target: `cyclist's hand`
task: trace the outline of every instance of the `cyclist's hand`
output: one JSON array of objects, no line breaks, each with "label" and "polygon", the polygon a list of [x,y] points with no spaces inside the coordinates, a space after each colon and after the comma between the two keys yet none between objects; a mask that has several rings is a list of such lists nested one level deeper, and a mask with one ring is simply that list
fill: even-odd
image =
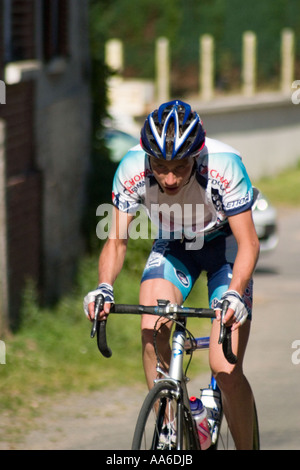
[{"label": "cyclist's hand", "polygon": [[248,314],[247,310],[240,295],[236,291],[232,290],[228,290],[222,295],[221,299],[217,303],[214,309],[216,312],[216,318],[219,322],[221,319],[221,313],[222,303],[225,299],[229,301],[229,307],[223,319],[223,323],[228,326],[232,325],[232,330],[236,329],[243,324],[244,324],[247,318]]},{"label": "cyclist's hand", "polygon": [[84,297],[83,308],[84,306],[84,311],[86,315],[89,320],[94,320],[94,302],[97,295],[102,294],[104,297],[104,301],[105,301],[103,310],[100,314],[100,320],[106,319],[109,313],[111,304],[114,303],[114,297],[113,288],[110,284],[104,283],[100,283],[97,289],[90,292]]}]

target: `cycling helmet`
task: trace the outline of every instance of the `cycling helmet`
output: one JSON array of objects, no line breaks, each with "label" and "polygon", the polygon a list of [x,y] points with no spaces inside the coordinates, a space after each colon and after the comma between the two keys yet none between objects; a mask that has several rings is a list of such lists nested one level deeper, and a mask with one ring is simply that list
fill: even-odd
[{"label": "cycling helmet", "polygon": [[193,157],[199,154],[200,150],[204,147],[205,139],[205,132],[199,115],[195,112],[191,111],[191,106],[184,102],[178,100],[174,100],[161,105],[158,110],[154,110],[147,118],[141,131],[141,138],[140,142],[143,149],[148,155],[167,160],[181,159],[187,157]]}]

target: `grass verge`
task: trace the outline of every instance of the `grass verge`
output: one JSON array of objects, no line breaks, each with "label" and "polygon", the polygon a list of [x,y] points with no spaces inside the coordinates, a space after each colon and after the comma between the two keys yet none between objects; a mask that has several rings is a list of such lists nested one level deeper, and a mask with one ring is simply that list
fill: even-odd
[{"label": "grass verge", "polygon": [[289,168],[285,170],[278,175],[274,177],[263,178],[256,183],[256,185],[269,199],[277,208],[286,207],[300,207],[300,159],[297,164],[293,168]]}]

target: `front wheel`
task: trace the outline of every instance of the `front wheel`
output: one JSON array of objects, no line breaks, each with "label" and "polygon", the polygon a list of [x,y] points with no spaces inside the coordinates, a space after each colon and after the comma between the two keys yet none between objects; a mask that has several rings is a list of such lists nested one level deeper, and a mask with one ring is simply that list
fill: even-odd
[{"label": "front wheel", "polygon": [[132,446],[133,450],[188,450],[200,448],[195,438],[194,427],[194,422],[189,412],[183,404],[183,395],[181,390],[173,383],[166,381],[159,381],[149,392],[142,406],[137,422],[134,434]]}]

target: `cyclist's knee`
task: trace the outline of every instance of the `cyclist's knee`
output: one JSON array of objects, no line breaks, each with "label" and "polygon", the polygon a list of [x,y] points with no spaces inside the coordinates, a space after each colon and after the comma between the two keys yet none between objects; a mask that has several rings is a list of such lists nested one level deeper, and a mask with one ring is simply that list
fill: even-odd
[{"label": "cyclist's knee", "polygon": [[[160,330],[157,332],[155,341],[157,350],[162,356],[166,358],[169,354],[170,348],[169,344],[170,332],[168,327],[162,326]],[[156,355],[154,341],[154,329],[142,328],[142,334],[141,332],[143,353],[144,357],[152,358]]]},{"label": "cyclist's knee", "polygon": [[141,332],[142,341],[143,349],[148,348],[146,349],[152,350],[154,346],[153,341],[153,330],[145,328],[143,328]]},{"label": "cyclist's knee", "polygon": [[216,380],[218,385],[222,392],[229,395],[230,394],[236,390],[236,388],[240,387],[240,385],[244,379],[244,375],[242,371],[238,369],[234,369],[231,371],[225,371],[219,370],[218,372],[214,371],[213,374]]},{"label": "cyclist's knee", "polygon": [[155,333],[153,328],[142,327],[141,334],[142,339],[142,343],[145,348],[148,344],[148,346],[153,347],[154,343],[154,333],[156,338],[155,340],[157,344],[162,345],[168,344],[170,336],[170,332],[169,327],[165,325],[160,325],[162,326]]}]

